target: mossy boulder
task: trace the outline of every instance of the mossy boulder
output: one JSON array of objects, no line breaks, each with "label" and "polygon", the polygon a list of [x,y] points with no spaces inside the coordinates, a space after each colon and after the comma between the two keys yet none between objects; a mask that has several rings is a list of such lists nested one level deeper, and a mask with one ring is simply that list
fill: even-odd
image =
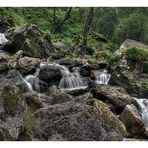
[{"label": "mossy boulder", "polygon": [[6,32],[5,33],[6,38],[10,41],[6,44],[4,46],[2,49],[8,52],[13,53],[17,52],[19,50],[23,50],[24,54],[24,55],[32,57],[44,58],[49,56],[49,53],[53,51],[53,46],[50,40],[46,38],[45,37],[44,33],[36,26],[31,24],[27,24],[19,26],[18,26],[14,28],[10,29]]}]

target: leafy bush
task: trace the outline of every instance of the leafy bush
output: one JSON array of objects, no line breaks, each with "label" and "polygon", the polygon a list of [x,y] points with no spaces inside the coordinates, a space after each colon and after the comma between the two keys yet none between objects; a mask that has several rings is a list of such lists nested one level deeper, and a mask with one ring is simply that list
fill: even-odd
[{"label": "leafy bush", "polygon": [[131,60],[130,61],[138,63],[138,62],[142,60],[143,61],[145,61],[148,57],[148,49],[144,48],[141,48],[139,47],[134,46],[129,48],[126,50],[126,55],[127,59]]}]

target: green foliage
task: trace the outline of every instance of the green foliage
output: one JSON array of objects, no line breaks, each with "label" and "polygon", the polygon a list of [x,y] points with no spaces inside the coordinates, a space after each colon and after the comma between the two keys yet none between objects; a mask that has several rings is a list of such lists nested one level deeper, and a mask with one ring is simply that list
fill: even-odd
[{"label": "green foliage", "polygon": [[118,24],[115,30],[114,36],[114,40],[119,43],[123,42],[124,40],[128,38],[140,41],[144,41],[144,36],[146,32],[146,27],[145,25],[147,24],[146,17],[141,13],[139,13],[135,12],[128,16],[130,17],[122,18],[120,19]]},{"label": "green foliage", "polygon": [[111,59],[113,55],[111,51],[109,50],[103,50],[97,53],[96,54],[96,58],[98,59],[107,60]]},{"label": "green foliage", "polygon": [[147,74],[148,74],[148,61],[145,61],[143,65],[143,72]]},{"label": "green foliage", "polygon": [[126,50],[126,56],[129,60],[133,62],[137,62],[137,63],[142,60],[143,61],[147,59],[148,57],[148,49],[144,48],[141,48],[139,47],[134,46],[129,48]]}]

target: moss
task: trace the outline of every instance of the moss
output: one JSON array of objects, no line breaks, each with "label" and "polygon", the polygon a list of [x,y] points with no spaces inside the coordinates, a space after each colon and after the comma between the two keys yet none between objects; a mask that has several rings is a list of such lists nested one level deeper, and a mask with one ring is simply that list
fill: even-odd
[{"label": "moss", "polygon": [[4,109],[6,114],[11,115],[13,115],[17,112],[19,104],[19,101],[20,97],[19,99],[20,94],[19,92],[15,92],[15,88],[13,86],[9,85],[8,85],[6,86],[5,86],[2,92],[3,103]]},{"label": "moss", "polygon": [[36,109],[30,106],[29,106],[25,113],[24,114],[24,123],[26,131],[22,134],[26,136],[27,134],[28,137],[32,135],[32,128],[34,125],[36,121],[36,120],[33,114]]},{"label": "moss", "polygon": [[127,59],[131,60],[130,61],[138,63],[139,62],[142,60],[144,61],[147,60],[148,56],[148,49],[144,48],[141,48],[137,46],[135,46],[128,48],[126,51],[126,55]]},{"label": "moss", "polygon": [[98,106],[101,110],[103,114],[103,118],[105,123],[107,124],[111,127],[117,130],[119,133],[123,134],[127,133],[126,132],[125,128],[122,126],[122,124],[119,119],[118,119],[113,115],[112,114],[109,109],[107,104],[100,101],[98,101]]},{"label": "moss", "polygon": [[12,139],[11,135],[10,135],[9,131],[4,128],[0,128],[0,141],[11,141]]}]

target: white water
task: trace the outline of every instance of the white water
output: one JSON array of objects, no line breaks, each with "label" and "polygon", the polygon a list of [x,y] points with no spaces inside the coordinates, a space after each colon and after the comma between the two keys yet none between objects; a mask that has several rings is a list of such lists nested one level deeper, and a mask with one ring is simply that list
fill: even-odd
[{"label": "white water", "polygon": [[108,73],[107,70],[104,70],[102,74],[96,76],[96,83],[99,84],[103,84],[107,85],[110,79],[111,75],[111,74]]},{"label": "white water", "polygon": [[135,98],[138,103],[140,107],[140,111],[142,116],[142,118],[146,127],[148,127],[148,99],[146,99],[140,98],[142,99]]},{"label": "white water", "polygon": [[9,41],[6,39],[4,34],[0,33],[0,44],[4,44],[5,43]]}]

